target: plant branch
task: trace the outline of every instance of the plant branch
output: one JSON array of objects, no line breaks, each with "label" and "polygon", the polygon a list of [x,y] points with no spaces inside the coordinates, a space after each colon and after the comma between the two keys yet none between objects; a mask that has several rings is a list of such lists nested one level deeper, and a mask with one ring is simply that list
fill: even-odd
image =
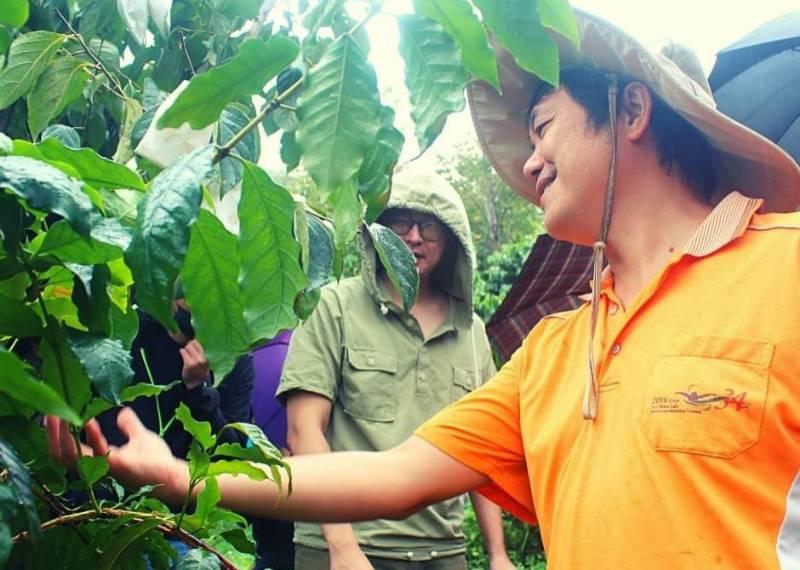
[{"label": "plant branch", "polygon": [[[160,437],[164,437],[165,430],[163,424],[162,414],[159,400],[158,399],[158,395],[154,396],[159,431],[158,432]],[[150,385],[156,386],[149,364],[144,348],[140,346],[140,353]]]},{"label": "plant branch", "polygon": [[273,111],[282,105],[284,101],[296,92],[303,83],[305,76],[301,76],[298,80],[271,101],[244,127],[232,137],[229,141],[219,148],[212,162],[216,164],[229,155],[233,148]]},{"label": "plant branch", "polygon": [[98,56],[85,41],[80,33],[75,30],[69,22],[57,8],[56,12],[59,17],[67,27],[84,49],[89,57],[91,58],[101,71],[112,83],[118,91],[115,93],[124,99],[128,98],[127,97],[122,86],[119,82],[108,70]]}]

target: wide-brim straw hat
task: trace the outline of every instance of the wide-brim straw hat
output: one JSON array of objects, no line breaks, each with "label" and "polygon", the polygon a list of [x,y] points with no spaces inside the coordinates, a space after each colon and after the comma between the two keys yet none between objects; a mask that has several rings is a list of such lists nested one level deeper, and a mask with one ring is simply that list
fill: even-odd
[{"label": "wide-brim straw hat", "polygon": [[[636,40],[613,25],[595,16],[575,10],[581,44],[577,49],[569,40],[555,33],[551,34],[559,49],[561,69],[582,66],[616,73],[624,79],[641,81],[670,107],[698,129],[710,141],[717,178],[717,199],[736,189],[747,196],[765,199],[765,211],[780,212],[797,210],[800,205],[800,166],[777,145],[718,111],[707,87],[692,79],[665,54],[651,52]],[[530,143],[527,130],[527,111],[539,79],[518,66],[508,51],[495,44],[502,94],[498,94],[490,84],[475,80],[468,86],[468,99],[478,138],[485,154],[501,177],[515,190],[529,189],[535,183],[523,177],[522,168],[530,153]]]}]

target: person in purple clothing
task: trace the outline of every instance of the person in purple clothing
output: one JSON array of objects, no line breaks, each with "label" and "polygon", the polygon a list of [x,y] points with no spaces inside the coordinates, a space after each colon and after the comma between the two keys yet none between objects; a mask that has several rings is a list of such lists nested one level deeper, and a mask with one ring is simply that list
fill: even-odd
[{"label": "person in purple clothing", "polygon": [[[253,364],[255,375],[252,397],[252,406],[254,421],[262,430],[271,442],[287,454],[287,422],[286,409],[275,397],[292,333],[291,331],[283,331],[265,345],[253,351]],[[258,518],[252,520],[253,537],[256,543],[256,570],[294,570],[293,522]]]}]

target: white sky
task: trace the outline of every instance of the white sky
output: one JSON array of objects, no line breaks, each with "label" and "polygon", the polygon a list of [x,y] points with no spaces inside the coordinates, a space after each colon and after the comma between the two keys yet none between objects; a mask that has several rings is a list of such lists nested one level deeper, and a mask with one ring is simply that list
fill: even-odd
[{"label": "white sky", "polygon": [[[603,17],[634,36],[647,46],[659,45],[668,39],[684,44],[696,52],[707,74],[711,72],[717,52],[762,24],[800,7],[799,0],[572,0],[572,5]],[[408,110],[408,98],[403,81],[404,69],[397,47],[397,33],[393,16],[377,15],[367,26],[371,42],[370,58],[377,71],[384,103],[392,105],[398,112],[396,123],[406,136],[403,158],[407,160],[416,155],[417,147]],[[433,169],[441,158],[452,155],[456,146],[476,139],[467,113],[450,116],[444,132],[434,144],[418,161]],[[409,12],[410,0],[384,0],[384,11],[395,14]]]}]

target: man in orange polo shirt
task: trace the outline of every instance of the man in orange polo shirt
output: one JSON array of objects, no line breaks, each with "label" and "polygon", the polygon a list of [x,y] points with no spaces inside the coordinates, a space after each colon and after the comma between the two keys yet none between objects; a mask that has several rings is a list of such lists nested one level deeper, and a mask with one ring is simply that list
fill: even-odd
[{"label": "man in orange polo shirt", "polygon": [[[272,483],[221,477],[222,505],[245,512],[316,521],[349,521],[408,514],[425,505],[475,488],[519,517],[540,523],[551,570],[570,570],[589,567],[623,569],[800,569],[800,276],[800,214],[766,213],[795,211],[800,201],[800,169],[780,148],[717,112],[707,92],[664,55],[654,55],[605,21],[579,12],[580,50],[561,44],[562,88],[550,89],[520,69],[509,55],[499,49],[502,95],[477,82],[470,87],[470,101],[483,149],[508,184],[543,208],[547,229],[554,237],[595,247],[592,300],[577,310],[543,319],[495,379],[437,415],[397,448],[379,453],[345,453],[293,458],[294,493],[273,511],[277,491]],[[171,457],[158,438],[142,428],[133,414],[120,415],[131,444],[111,451],[109,462],[116,476],[134,484],[161,483],[157,491],[164,500],[178,501],[189,485],[186,464]],[[48,421],[51,451],[60,462],[73,463],[77,451],[63,423]],[[86,426],[95,454],[109,451],[96,425]]]}]

